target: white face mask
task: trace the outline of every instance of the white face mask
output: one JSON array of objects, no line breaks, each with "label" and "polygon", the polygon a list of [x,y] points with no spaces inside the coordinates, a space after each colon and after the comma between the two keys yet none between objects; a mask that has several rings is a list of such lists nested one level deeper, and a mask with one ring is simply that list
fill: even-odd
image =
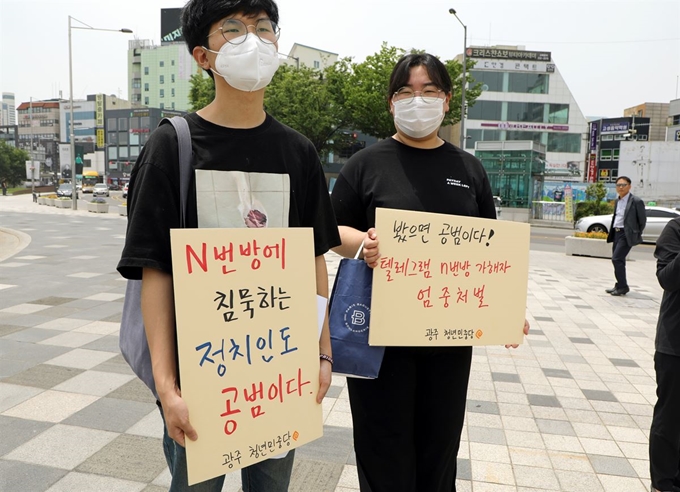
[{"label": "white face mask", "polygon": [[[223,77],[229,85],[239,90],[247,92],[256,91],[265,87],[270,83],[279,66],[279,60],[275,45],[262,42],[255,34],[249,34],[241,44],[234,44],[227,42],[222,46],[218,52],[205,48],[206,50],[217,54],[214,72]],[[237,42],[241,39],[237,38]]]},{"label": "white face mask", "polygon": [[431,103],[424,102],[420,97],[416,97],[410,101],[397,101],[393,103],[394,122],[398,129],[408,136],[414,138],[422,138],[431,134],[436,131],[443,120],[444,114],[443,101],[439,100]]}]

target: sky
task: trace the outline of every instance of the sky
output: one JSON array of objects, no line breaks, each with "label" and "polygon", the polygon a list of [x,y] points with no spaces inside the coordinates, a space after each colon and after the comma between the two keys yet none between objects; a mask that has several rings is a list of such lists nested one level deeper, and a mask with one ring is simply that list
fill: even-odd
[{"label": "sky", "polygon": [[[495,1],[473,0],[428,0],[406,2],[402,0],[279,0],[281,34],[278,51],[287,54],[295,42],[361,61],[379,50],[382,42],[408,50],[416,47],[448,60],[462,53],[464,38],[462,25],[448,11],[453,7],[467,27],[467,45],[522,45],[528,50],[549,51],[584,115],[610,117],[621,116],[624,109],[646,102],[667,102],[678,97],[678,79],[680,72],[680,0],[574,0]],[[182,0],[0,0],[0,91],[15,92],[17,105],[25,101],[69,96],[68,45],[68,15],[96,28],[133,30],[134,34],[111,32],[72,30],[74,81],[74,98],[84,98],[87,94],[104,93],[127,98],[127,47],[130,39],[150,39],[160,45],[160,9],[184,6]]]}]

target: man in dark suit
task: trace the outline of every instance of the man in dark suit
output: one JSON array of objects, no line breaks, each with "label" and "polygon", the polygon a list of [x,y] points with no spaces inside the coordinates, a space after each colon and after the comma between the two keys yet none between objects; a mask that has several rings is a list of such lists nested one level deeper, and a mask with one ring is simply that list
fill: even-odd
[{"label": "man in dark suit", "polygon": [[614,296],[626,295],[630,290],[627,281],[625,260],[632,247],[642,242],[642,233],[646,225],[646,216],[644,202],[639,198],[630,193],[631,181],[627,176],[620,176],[616,182],[616,190],[619,196],[616,202],[615,209],[608,235],[607,242],[613,243],[612,258],[616,280],[614,288],[605,291]]}]

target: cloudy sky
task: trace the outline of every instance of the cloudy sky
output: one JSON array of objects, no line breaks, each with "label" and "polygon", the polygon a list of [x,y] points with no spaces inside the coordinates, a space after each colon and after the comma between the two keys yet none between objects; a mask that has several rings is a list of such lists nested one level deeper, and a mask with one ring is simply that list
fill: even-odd
[{"label": "cloudy sky", "polygon": [[[379,49],[382,42],[406,49],[418,47],[448,60],[463,51],[463,28],[447,10],[454,7],[468,27],[468,45],[523,45],[529,50],[550,51],[585,116],[619,116],[625,108],[644,102],[666,102],[677,97],[680,71],[680,0],[574,0],[495,1],[473,0],[427,0],[412,2],[400,0],[279,0],[281,33],[279,52],[287,53],[295,42],[352,57],[358,62]],[[127,45],[131,38],[150,39],[160,45],[160,8],[182,7],[182,0],[0,0],[0,90],[16,93],[17,102],[62,96],[68,99],[68,14],[96,28],[130,28],[134,34],[73,30],[74,97],[101,92],[127,98]]]}]

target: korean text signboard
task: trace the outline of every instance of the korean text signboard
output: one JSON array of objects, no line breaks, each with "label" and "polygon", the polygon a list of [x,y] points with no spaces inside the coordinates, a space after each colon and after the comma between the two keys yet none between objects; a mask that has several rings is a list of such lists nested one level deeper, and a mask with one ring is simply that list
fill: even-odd
[{"label": "korean text signboard", "polygon": [[544,52],[520,50],[512,50],[493,48],[478,48],[467,48],[466,53],[469,58],[482,58],[506,60],[528,60],[550,62],[551,60],[551,52]]},{"label": "korean text signboard", "polygon": [[322,436],[322,411],[316,400],[319,373],[317,304],[312,230],[299,228],[279,229],[180,229],[172,231],[173,273],[182,395],[188,406],[190,419],[198,434],[198,441],[186,440],[189,481],[191,485],[285,453]]},{"label": "korean text signboard", "polygon": [[369,338],[369,345],[408,346],[496,345],[521,343],[526,306],[528,275],[530,228],[528,224],[468,217],[378,208],[376,212],[376,228],[379,236],[381,257],[373,277],[371,322]]}]

